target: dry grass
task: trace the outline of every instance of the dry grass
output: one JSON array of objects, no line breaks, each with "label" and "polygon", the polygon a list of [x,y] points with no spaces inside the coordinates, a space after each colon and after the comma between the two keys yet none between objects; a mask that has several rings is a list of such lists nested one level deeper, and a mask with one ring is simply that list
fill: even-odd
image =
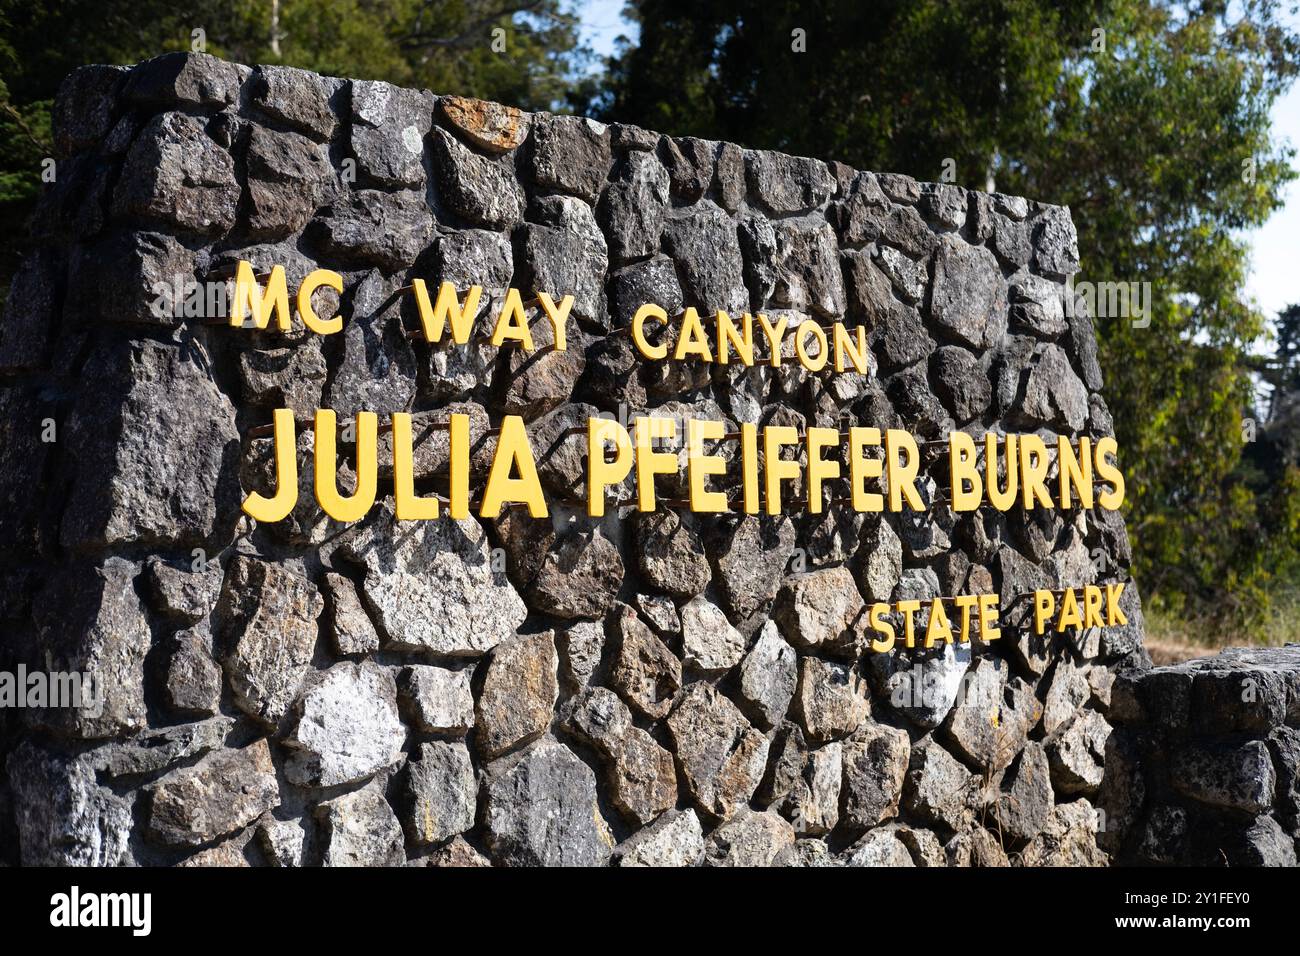
[{"label": "dry grass", "polygon": [[1225,647],[1258,645],[1279,646],[1300,641],[1300,596],[1290,594],[1284,599],[1275,601],[1268,620],[1261,628],[1251,631],[1182,618],[1154,608],[1144,608],[1147,637],[1146,646],[1154,664],[1158,665],[1215,655]]}]

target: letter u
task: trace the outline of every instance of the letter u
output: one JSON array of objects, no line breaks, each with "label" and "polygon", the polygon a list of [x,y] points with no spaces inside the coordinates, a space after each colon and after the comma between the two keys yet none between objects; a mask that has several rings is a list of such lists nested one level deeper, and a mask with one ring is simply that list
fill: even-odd
[{"label": "letter u", "polygon": [[377,416],[371,412],[358,412],[356,416],[356,487],[353,494],[345,497],[339,493],[337,485],[336,415],[333,410],[318,408],[315,419],[314,487],[317,501],[328,516],[339,522],[351,522],[359,520],[368,512],[375,500],[377,485]]}]

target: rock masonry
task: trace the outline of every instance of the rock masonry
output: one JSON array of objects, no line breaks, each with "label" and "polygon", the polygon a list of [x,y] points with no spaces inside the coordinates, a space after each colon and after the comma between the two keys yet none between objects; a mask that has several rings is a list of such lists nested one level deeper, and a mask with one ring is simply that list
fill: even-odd
[{"label": "rock masonry", "polygon": [[[1091,320],[1064,301],[1079,256],[1068,209],[807,159],[280,67],[247,68],[205,55],[171,54],[129,68],[90,66],[69,75],[56,102],[57,180],[43,197],[0,331],[0,574],[1,664],[92,672],[107,689],[102,711],[1,710],[0,852],[7,863],[245,865],[894,865],[1103,864],[1097,804],[1120,670],[1145,663],[1137,587],[1125,588],[1129,625],[1040,641],[1018,627],[1013,598],[1039,588],[1127,580],[1130,546],[1118,514],[1082,510],[860,515],[841,507],[771,518],[620,511],[596,522],[577,512],[395,525],[390,504],[352,527],[332,523],[311,498],[311,433],[298,437],[303,494],[289,519],[257,528],[239,512],[244,494],[269,486],[271,409],[414,412],[419,486],[436,489],[448,469],[445,433],[420,428],[455,411],[472,416],[479,482],[502,414],[525,416],[547,488],[570,496],[583,471],[582,450],[561,435],[593,414],[641,411],[803,427],[850,420],[939,440],[955,429],[1111,435]],[[679,309],[785,312],[869,327],[872,374],[812,374],[790,361],[778,368],[640,362],[623,328],[644,301]],[[530,356],[480,345],[435,348],[408,335],[417,318],[393,293],[414,278],[484,286],[485,313],[509,286],[575,295],[568,351]],[[205,302],[241,258],[263,271],[283,263],[292,287],[317,266],[343,273],[345,332],[327,337],[230,329]],[[1000,591],[1004,612],[1001,642],[907,656],[865,654],[864,602]],[[159,309],[159,282],[183,286]],[[941,461],[924,472],[942,487]]]}]

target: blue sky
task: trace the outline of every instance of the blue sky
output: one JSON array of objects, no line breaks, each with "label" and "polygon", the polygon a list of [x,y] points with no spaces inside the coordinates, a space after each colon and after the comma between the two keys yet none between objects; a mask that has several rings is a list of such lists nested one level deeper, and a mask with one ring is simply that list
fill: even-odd
[{"label": "blue sky", "polygon": [[[1292,182],[1285,192],[1285,206],[1276,212],[1265,225],[1248,236],[1253,250],[1247,291],[1269,317],[1287,305],[1300,300],[1300,284],[1296,281],[1300,268],[1300,182]],[[620,17],[625,0],[586,0],[580,6],[584,37],[599,55],[608,55],[613,52],[615,39],[622,33],[635,38],[635,27]],[[1294,146],[1300,145],[1300,84],[1275,103],[1272,113],[1275,137]]]}]

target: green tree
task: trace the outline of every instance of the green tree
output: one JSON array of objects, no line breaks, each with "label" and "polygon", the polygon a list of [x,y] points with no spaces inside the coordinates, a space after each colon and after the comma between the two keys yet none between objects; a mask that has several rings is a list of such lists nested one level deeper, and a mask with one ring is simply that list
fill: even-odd
[{"label": "green tree", "polygon": [[637,0],[626,7],[641,36],[610,62],[610,93],[595,107],[610,116],[678,133],[726,139],[935,180],[953,166],[960,184],[1017,193],[1072,207],[1085,280],[1152,283],[1152,322],[1144,329],[1118,318],[1097,320],[1108,397],[1121,447],[1139,580],[1156,602],[1189,613],[1224,608],[1240,623],[1259,623],[1252,607],[1297,550],[1295,476],[1274,475],[1265,486],[1252,479],[1243,451],[1243,417],[1252,414],[1249,352],[1266,325],[1243,291],[1249,253],[1241,231],[1260,224],[1279,206],[1293,152],[1271,139],[1268,108],[1295,75],[1300,41],[1284,26],[1275,0],[1178,4],[1149,0],[884,0],[867,5],[852,0]]}]

